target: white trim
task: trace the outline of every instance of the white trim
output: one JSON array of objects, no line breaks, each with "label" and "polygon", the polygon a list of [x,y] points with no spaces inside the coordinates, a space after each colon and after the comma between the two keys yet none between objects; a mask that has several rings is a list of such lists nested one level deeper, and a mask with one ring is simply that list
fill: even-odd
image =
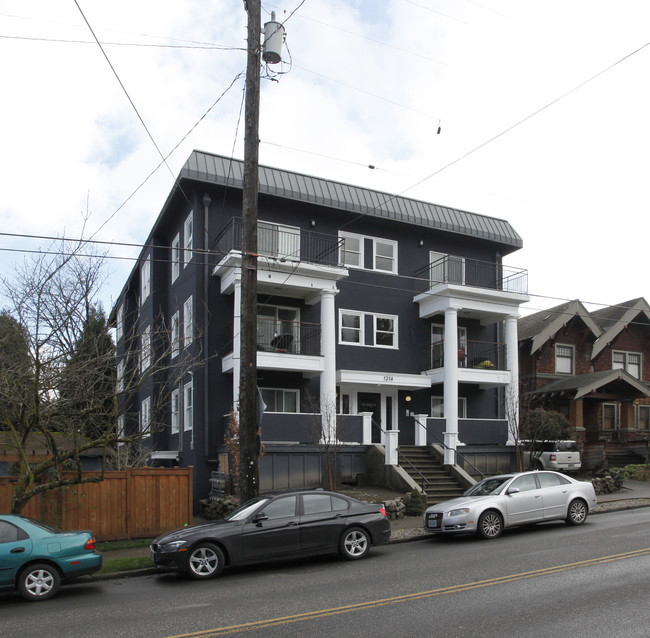
[{"label": "white trim", "polygon": [[185,219],[183,229],[183,262],[185,267],[192,260],[193,254],[193,245],[194,243],[193,239],[194,235],[193,230],[193,209]]},{"label": "white trim", "polygon": [[177,233],[172,241],[171,246],[171,282],[174,283],[180,274],[181,249],[180,246],[180,233]]},{"label": "white trim", "polygon": [[398,387],[402,389],[412,389],[431,388],[431,381],[429,377],[424,375],[390,372],[355,370],[338,370],[336,377],[337,384],[365,384],[376,387],[378,391],[381,386]]}]

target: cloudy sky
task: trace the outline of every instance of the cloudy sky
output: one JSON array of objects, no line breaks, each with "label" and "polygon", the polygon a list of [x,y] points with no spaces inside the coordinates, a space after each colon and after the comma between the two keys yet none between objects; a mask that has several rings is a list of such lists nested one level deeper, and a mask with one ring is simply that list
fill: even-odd
[{"label": "cloudy sky", "polygon": [[[506,219],[523,238],[525,248],[507,257],[507,264],[529,270],[530,312],[576,298],[598,306],[650,295],[648,271],[650,136],[650,2],[644,0],[386,0],[273,0],[262,5],[262,23],[270,20],[271,10],[285,24],[287,35],[282,64],[272,67],[261,82],[260,163]],[[0,185],[0,268],[5,273],[28,252],[49,246],[43,236],[91,236],[108,243],[110,276],[103,297],[108,308],[118,295],[139,251],[120,244],[142,244],[192,148],[243,158],[243,99],[247,17],[242,0],[0,0],[0,58],[2,62]]]}]

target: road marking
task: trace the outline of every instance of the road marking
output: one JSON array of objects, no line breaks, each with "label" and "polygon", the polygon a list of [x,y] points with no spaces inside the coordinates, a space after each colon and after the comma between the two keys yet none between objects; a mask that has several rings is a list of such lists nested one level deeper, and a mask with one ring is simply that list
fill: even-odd
[{"label": "road marking", "polygon": [[209,638],[266,628],[360,611],[386,606],[477,589],[560,572],[643,556],[650,555],[650,548],[645,548],[628,552],[561,565],[479,581],[450,586],[431,590],[327,609],[321,610],[218,628],[169,636],[166,638]]}]

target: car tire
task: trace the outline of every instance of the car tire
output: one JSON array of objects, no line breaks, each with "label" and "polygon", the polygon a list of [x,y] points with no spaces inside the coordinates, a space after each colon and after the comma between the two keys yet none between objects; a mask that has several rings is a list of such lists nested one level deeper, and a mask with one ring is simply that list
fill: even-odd
[{"label": "car tire", "polygon": [[588,509],[586,503],[581,499],[573,499],[568,506],[566,523],[571,526],[578,526],[583,524],[586,520],[588,513]]},{"label": "car tire", "polygon": [[503,518],[500,513],[494,510],[489,510],[482,513],[479,517],[477,527],[477,535],[484,539],[494,539],[499,537],[503,530]]},{"label": "car tire", "polygon": [[57,569],[49,564],[41,563],[35,563],[25,568],[20,574],[17,582],[20,593],[27,600],[32,602],[46,600],[54,596],[58,591],[60,586],[61,578]]},{"label": "car tire", "polygon": [[213,578],[217,576],[222,572],[225,561],[224,555],[221,549],[212,543],[205,542],[195,545],[189,552],[187,558],[187,573],[191,578],[199,580]]},{"label": "car tire", "polygon": [[357,560],[363,558],[367,555],[370,548],[370,537],[367,531],[359,527],[352,527],[345,530],[341,537],[339,544],[339,550],[341,555],[348,560]]}]

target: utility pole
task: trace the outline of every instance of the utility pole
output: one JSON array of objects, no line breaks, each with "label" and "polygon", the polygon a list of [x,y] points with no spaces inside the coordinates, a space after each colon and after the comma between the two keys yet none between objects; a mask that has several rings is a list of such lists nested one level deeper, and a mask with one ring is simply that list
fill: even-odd
[{"label": "utility pole", "polygon": [[239,401],[240,483],[241,503],[259,494],[259,458],[260,442],[257,411],[257,245],[259,129],[260,74],[261,64],[261,0],[243,0],[248,14],[246,91],[245,96],[245,135],[242,215],[243,219],[241,321],[241,355]]}]

